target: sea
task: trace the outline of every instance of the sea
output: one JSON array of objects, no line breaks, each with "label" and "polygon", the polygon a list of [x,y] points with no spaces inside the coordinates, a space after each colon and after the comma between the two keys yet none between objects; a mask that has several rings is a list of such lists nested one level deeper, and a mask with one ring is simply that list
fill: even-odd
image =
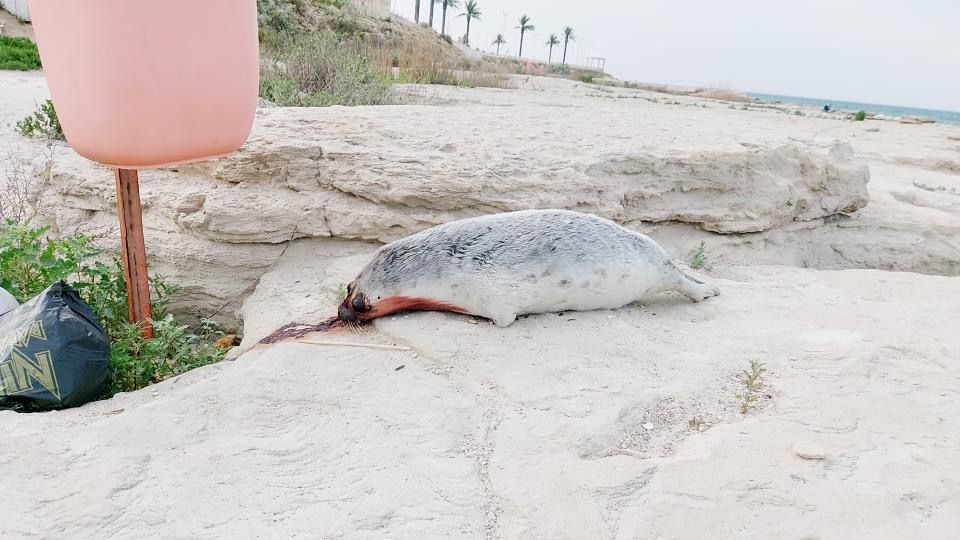
[{"label": "sea", "polygon": [[772,103],[776,102],[814,107],[820,109],[827,104],[831,105],[831,110],[841,110],[855,112],[860,110],[889,116],[902,117],[909,116],[933,119],[937,122],[955,124],[960,125],[960,112],[927,109],[875,104],[852,102],[819,98],[812,98],[754,93],[748,93],[747,96],[763,101]]}]

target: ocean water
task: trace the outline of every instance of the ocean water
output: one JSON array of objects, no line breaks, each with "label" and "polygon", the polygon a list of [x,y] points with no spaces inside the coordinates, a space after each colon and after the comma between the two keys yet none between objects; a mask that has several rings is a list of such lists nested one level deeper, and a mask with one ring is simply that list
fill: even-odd
[{"label": "ocean water", "polygon": [[748,93],[747,96],[768,102],[776,102],[815,107],[821,109],[826,104],[831,104],[831,110],[839,110],[855,112],[861,110],[868,112],[900,117],[909,116],[928,118],[940,122],[960,125],[960,112],[946,111],[886,105],[851,102],[818,98],[811,98],[753,93]]}]

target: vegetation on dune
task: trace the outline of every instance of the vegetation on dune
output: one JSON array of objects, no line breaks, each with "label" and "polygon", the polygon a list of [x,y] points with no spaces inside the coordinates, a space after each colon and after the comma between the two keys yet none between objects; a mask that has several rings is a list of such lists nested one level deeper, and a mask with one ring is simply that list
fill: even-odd
[{"label": "vegetation on dune", "polygon": [[38,51],[35,43],[27,37],[13,37],[0,35],[0,70],[8,70],[27,71],[41,69],[41,63]]},{"label": "vegetation on dune", "polygon": [[743,386],[743,390],[735,395],[735,399],[739,403],[741,414],[746,414],[751,410],[756,407],[761,398],[761,391],[767,386],[763,376],[767,370],[759,360],[755,359],[750,361],[750,366],[748,370],[743,370],[741,374],[740,381]]},{"label": "vegetation on dune", "polygon": [[32,115],[26,117],[16,123],[15,130],[20,134],[26,137],[44,137],[51,140],[65,140],[64,134],[55,109],[51,100],[45,100]]},{"label": "vegetation on dune", "polygon": [[390,83],[383,71],[372,64],[358,40],[339,41],[330,35],[315,34],[304,36],[282,36],[274,46],[264,49],[261,73],[260,97],[282,106],[373,105],[387,103],[390,99]]},{"label": "vegetation on dune", "polygon": [[[391,103],[390,86],[395,83],[441,84],[458,86],[509,88],[515,86],[506,73],[526,73],[529,66],[518,62],[508,63],[500,59],[469,61],[454,47],[452,38],[397,20],[365,16],[344,7],[346,0],[258,0],[262,61],[260,96],[281,106],[367,105]],[[429,0],[429,21],[423,25],[433,27],[435,6],[440,5],[441,33],[446,33],[449,10],[460,11],[457,16],[466,18],[465,45],[470,45],[474,23],[483,19],[479,0]],[[522,56],[526,32],[536,30],[529,16],[523,15],[517,27],[521,32],[518,56]],[[548,64],[552,62],[553,48],[559,45],[560,36],[554,33],[548,41]],[[576,78],[582,72],[550,68],[550,74]],[[493,42],[498,56],[507,40],[500,33]],[[564,35],[564,61],[569,40],[575,39],[569,26]],[[422,2],[416,2],[414,20],[419,21]]]},{"label": "vegetation on dune", "polygon": [[700,270],[706,268],[708,264],[708,260],[704,241],[701,241],[699,245],[693,254],[690,260],[690,267],[695,270]]},{"label": "vegetation on dune", "polygon": [[[466,61],[459,51],[438,36],[408,24],[361,16],[327,2],[310,2],[299,12],[291,1],[259,0],[265,9],[261,13],[261,74],[260,97],[281,106],[375,105],[392,102],[391,84],[398,83],[443,84],[470,87],[489,87],[506,88],[513,85],[504,74],[487,71],[486,66]],[[464,5],[469,21],[479,17],[478,2],[471,0]],[[457,7],[458,3],[447,2],[445,8]]]},{"label": "vegetation on dune", "polygon": [[57,281],[67,280],[91,307],[111,339],[111,368],[114,392],[135,390],[201,366],[220,361],[226,351],[211,341],[221,334],[212,321],[205,321],[197,334],[167,313],[167,302],[176,289],[160,276],[152,276],[150,282],[153,295],[154,338],[146,339],[141,336],[140,328],[127,320],[127,298],[122,264],[118,256],[94,247],[90,238],[83,236],[66,237],[58,240],[46,238],[48,229],[10,221],[0,224],[0,285],[21,302],[27,301]]}]

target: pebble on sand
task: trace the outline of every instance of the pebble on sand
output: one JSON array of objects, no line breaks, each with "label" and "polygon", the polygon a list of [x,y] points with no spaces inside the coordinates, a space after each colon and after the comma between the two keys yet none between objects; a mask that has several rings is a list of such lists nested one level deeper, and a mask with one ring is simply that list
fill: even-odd
[{"label": "pebble on sand", "polygon": [[826,455],[825,451],[820,447],[811,443],[801,442],[795,444],[793,448],[794,453],[803,459],[812,460],[820,460],[825,459]]}]

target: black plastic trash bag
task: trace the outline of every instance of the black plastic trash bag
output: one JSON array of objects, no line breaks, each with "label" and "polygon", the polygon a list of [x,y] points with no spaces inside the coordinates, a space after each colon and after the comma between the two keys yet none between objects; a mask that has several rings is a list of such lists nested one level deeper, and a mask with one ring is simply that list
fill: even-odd
[{"label": "black plastic trash bag", "polygon": [[109,395],[111,385],[109,337],[95,316],[73,288],[60,281],[29,301],[0,317],[0,410],[35,411],[74,407]]}]

